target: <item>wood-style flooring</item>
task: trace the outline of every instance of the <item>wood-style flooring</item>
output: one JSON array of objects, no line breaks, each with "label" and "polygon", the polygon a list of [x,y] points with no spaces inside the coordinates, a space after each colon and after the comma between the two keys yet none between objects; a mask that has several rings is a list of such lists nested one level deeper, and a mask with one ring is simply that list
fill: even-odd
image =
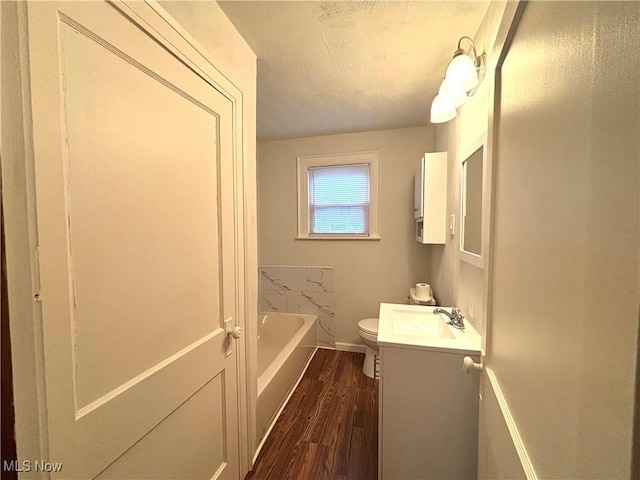
[{"label": "wood-style flooring", "polygon": [[363,354],[322,349],[318,349],[296,390],[277,421],[261,451],[252,471],[246,476],[245,480],[326,479],[377,479],[377,434],[378,428],[377,381],[366,377],[362,372]]}]

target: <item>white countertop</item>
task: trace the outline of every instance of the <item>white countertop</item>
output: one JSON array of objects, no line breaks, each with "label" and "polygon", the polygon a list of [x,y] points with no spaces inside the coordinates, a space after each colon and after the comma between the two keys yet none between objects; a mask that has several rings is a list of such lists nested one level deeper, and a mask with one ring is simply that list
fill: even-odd
[{"label": "white countertop", "polygon": [[396,304],[380,303],[378,334],[377,341],[380,346],[396,347],[444,352],[462,354],[479,355],[481,351],[481,338],[466,317],[464,321],[465,330],[461,330],[448,325],[443,326],[442,322],[449,321],[445,314],[437,315],[442,318],[439,329],[443,335],[418,334],[414,335],[404,333],[398,326],[397,320],[394,329],[394,318],[401,314],[406,318],[414,318],[413,327],[421,327],[417,324],[422,319],[426,321],[435,321],[433,312],[434,308],[441,308],[450,312],[452,307],[440,307],[417,305]]}]

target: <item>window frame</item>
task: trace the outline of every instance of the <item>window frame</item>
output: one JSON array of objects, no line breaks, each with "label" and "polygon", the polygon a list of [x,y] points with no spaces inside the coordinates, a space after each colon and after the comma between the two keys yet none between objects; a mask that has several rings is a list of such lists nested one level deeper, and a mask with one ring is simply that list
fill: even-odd
[{"label": "window frame", "polygon": [[[310,155],[297,156],[297,189],[298,193],[297,204],[297,234],[296,239],[307,240],[380,240],[380,224],[379,220],[380,202],[380,151],[365,151],[363,152]],[[309,205],[308,192],[309,168],[354,165],[368,164],[369,168],[370,199],[369,206],[369,231],[368,235],[360,234],[335,234],[309,233]]]}]

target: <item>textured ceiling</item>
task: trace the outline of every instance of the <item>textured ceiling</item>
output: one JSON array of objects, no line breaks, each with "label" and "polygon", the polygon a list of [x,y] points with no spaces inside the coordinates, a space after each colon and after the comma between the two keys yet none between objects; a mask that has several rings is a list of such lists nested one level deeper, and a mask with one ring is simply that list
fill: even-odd
[{"label": "textured ceiling", "polygon": [[320,2],[222,1],[220,6],[258,56],[258,78],[257,133],[260,141],[316,135],[427,125],[430,105],[459,38],[464,35],[474,36],[488,7],[488,2],[447,1],[395,2]]}]

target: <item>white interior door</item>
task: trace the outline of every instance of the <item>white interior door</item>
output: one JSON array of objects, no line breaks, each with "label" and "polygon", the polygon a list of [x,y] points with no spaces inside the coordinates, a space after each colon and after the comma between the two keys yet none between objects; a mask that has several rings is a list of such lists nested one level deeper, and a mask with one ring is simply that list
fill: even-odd
[{"label": "white interior door", "polygon": [[50,461],[64,463],[59,478],[235,478],[239,476],[236,354],[234,341],[225,334],[225,319],[236,320],[232,106],[230,101],[181,62],[116,5],[99,2],[65,3],[43,2],[28,5],[40,277],[39,299],[42,307]]}]

